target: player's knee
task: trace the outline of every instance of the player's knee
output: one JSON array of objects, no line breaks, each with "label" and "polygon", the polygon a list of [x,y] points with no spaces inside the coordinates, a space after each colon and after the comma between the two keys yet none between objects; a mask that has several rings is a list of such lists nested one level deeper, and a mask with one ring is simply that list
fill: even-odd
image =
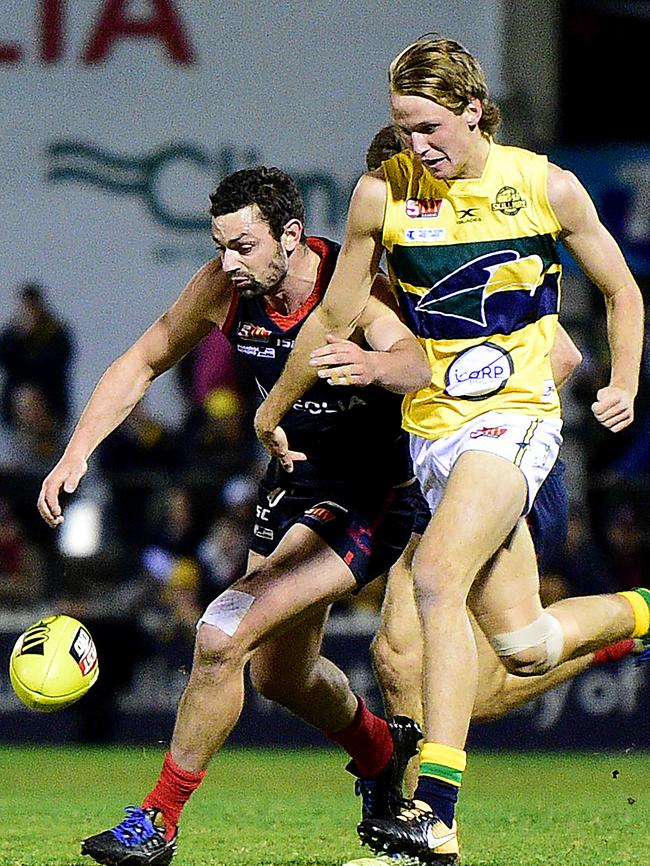
[{"label": "player's knee", "polygon": [[199,620],[195,652],[208,659],[212,656],[228,656],[247,646],[247,642],[252,640],[251,629],[246,626],[246,617],[255,600],[255,596],[239,589],[229,588],[223,592],[209,604]]},{"label": "player's knee", "polygon": [[545,673],[555,667],[561,659],[564,643],[564,636],[561,624],[552,614],[544,611],[537,620],[522,628],[512,632],[502,633],[491,637],[490,641],[496,653],[507,670],[514,675],[523,676],[531,676]]},{"label": "player's knee", "polygon": [[193,673],[202,672],[208,675],[219,668],[242,666],[249,654],[249,648],[246,639],[245,630],[240,627],[244,617],[254,598],[242,592],[226,590],[207,607],[198,623],[194,650]]},{"label": "player's knee", "polygon": [[436,610],[442,613],[446,610],[456,610],[465,609],[468,588],[463,581],[461,576],[457,575],[442,578],[439,573],[427,570],[414,574],[414,593],[417,605],[421,612]]},{"label": "player's knee", "polygon": [[195,643],[193,667],[206,670],[213,668],[219,668],[232,664],[240,653],[238,646],[227,634],[208,624],[201,622],[198,628]]},{"label": "player's knee", "polygon": [[464,607],[470,586],[475,573],[470,566],[470,559],[461,557],[457,552],[438,550],[435,558],[417,549],[414,555],[411,571],[412,571],[415,597],[420,608],[432,607],[445,608]]}]

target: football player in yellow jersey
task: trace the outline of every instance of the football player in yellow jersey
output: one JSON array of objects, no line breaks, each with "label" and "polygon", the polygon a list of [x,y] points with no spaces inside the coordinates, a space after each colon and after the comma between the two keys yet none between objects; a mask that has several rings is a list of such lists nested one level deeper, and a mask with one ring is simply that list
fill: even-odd
[{"label": "football player in yellow jersey", "polygon": [[347,337],[361,312],[384,249],[403,316],[428,353],[432,372],[431,385],[405,399],[404,418],[416,470],[433,515],[413,559],[415,593],[423,629],[425,739],[414,803],[394,820],[364,820],[359,826],[360,837],[378,851],[421,857],[434,864],[459,862],[454,808],[466,760],[464,745],[477,687],[476,647],[465,606],[469,597],[479,624],[507,669],[520,676],[534,675],[584,653],[613,620],[626,619],[631,637],[646,636],[650,623],[650,594],[645,591],[571,600],[543,611],[539,598],[537,569],[531,539],[523,518],[556,457],[561,440],[559,405],[548,358],[558,322],[560,274],[556,243],[560,239],[605,298],[611,359],[610,381],[597,392],[592,409],[597,420],[614,433],[632,423],[643,336],[642,296],[615,241],[602,224],[586,191],[572,174],[527,151],[498,145],[491,139],[500,119],[477,60],[456,41],[435,36],[412,43],[392,62],[389,75],[393,118],[410,150],[361,178],[353,194],[342,252],[322,305],[302,331],[280,379],[255,417],[259,439],[287,468],[292,464],[279,425],[285,412],[319,374],[341,382],[353,373],[336,349],[310,357],[330,336]]},{"label": "football player in yellow jersey", "polygon": [[[390,716],[404,714],[422,721],[421,675],[422,652],[410,565],[419,539],[420,526],[424,524],[424,516],[418,514],[413,535],[405,552],[389,571],[379,627],[371,646],[372,662],[386,712]],[[510,710],[532,700],[542,692],[592,666],[618,661],[628,654],[641,652],[643,641],[627,639],[556,666],[542,676],[520,677],[508,673],[495,654],[470,611],[470,619],[477,647],[479,669],[478,690],[472,716],[472,724],[498,718]],[[558,459],[534,503],[528,520],[541,572],[564,542],[567,530],[568,506],[563,464]],[[559,322],[550,358],[555,383],[559,391],[583,359],[580,352]],[[371,171],[404,149],[405,144],[396,127],[389,125],[381,129],[372,139],[366,155],[367,169]],[[414,760],[408,767],[405,788],[410,793],[414,790],[418,769]]]}]

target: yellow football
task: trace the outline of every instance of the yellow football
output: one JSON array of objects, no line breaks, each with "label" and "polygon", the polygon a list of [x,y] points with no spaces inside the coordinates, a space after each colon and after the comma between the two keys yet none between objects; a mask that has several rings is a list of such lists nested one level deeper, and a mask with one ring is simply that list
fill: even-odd
[{"label": "yellow football", "polygon": [[50,712],[62,709],[72,704],[84,695],[96,681],[99,671],[96,647],[87,629],[77,620],[66,615],[54,615],[42,619],[30,626],[18,639],[11,654],[9,669],[11,683],[16,694],[24,704],[33,709]]}]

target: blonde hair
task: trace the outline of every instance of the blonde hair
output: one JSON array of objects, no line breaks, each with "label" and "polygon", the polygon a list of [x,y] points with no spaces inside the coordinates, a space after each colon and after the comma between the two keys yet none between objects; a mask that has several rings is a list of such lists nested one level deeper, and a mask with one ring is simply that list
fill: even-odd
[{"label": "blonde hair", "polygon": [[391,91],[399,95],[413,95],[431,99],[459,116],[473,98],[480,100],[483,111],[478,127],[486,135],[494,135],[501,118],[499,107],[489,99],[487,85],[483,71],[479,63],[460,43],[448,38],[433,35],[422,37],[402,51],[392,62],[389,69],[389,80]]}]

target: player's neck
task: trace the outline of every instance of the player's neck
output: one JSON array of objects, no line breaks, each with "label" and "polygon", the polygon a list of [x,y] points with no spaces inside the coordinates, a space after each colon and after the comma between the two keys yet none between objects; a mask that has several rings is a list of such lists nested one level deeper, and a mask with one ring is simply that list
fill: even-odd
[{"label": "player's neck", "polygon": [[476,138],[467,160],[461,172],[456,179],[460,179],[481,178],[487,162],[490,150],[490,139],[485,136],[476,130]]},{"label": "player's neck", "polygon": [[299,309],[313,292],[320,261],[320,257],[306,245],[300,245],[291,255],[287,274],[272,294],[266,295],[266,301],[271,308],[282,315],[290,315]]}]

